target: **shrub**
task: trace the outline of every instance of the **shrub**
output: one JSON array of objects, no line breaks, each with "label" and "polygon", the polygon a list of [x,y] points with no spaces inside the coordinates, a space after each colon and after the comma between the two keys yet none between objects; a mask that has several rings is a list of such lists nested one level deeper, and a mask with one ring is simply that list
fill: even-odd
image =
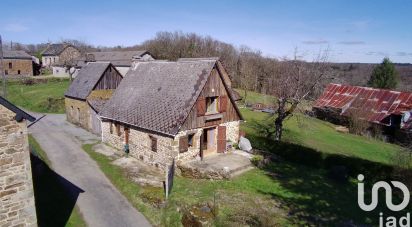
[{"label": "shrub", "polygon": [[251,160],[252,163],[256,166],[260,166],[262,161],[264,160],[264,157],[261,155],[254,155]]}]

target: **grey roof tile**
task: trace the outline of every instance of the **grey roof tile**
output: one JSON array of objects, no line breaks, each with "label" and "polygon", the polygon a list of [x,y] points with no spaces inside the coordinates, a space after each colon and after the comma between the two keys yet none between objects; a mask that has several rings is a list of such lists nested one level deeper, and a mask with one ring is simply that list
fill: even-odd
[{"label": "grey roof tile", "polygon": [[109,62],[92,62],[81,68],[78,74],[64,95],[68,97],[75,98],[85,100],[99,80],[103,74],[110,64]]},{"label": "grey roof tile", "polygon": [[206,82],[216,62],[217,61],[211,61],[163,62],[153,61],[151,62],[139,62],[130,69],[114,93],[112,97],[105,105],[100,114],[103,118],[114,120],[152,131],[172,136],[176,135],[184,122]]}]

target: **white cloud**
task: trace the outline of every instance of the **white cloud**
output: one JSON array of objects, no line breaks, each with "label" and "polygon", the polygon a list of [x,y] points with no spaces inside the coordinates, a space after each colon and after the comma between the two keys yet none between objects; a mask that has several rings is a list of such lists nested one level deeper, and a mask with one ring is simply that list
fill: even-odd
[{"label": "white cloud", "polygon": [[4,28],[5,31],[14,32],[23,32],[27,30],[28,30],[28,26],[27,28],[25,25],[17,23],[9,23],[11,24],[7,24]]}]

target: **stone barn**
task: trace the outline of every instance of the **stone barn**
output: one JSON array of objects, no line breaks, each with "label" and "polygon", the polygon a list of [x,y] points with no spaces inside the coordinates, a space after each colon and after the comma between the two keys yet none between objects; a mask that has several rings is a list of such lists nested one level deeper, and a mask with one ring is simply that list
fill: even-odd
[{"label": "stone barn", "polygon": [[98,114],[105,102],[111,97],[112,93],[118,86],[123,77],[111,63],[105,62],[92,62],[94,63],[89,63],[82,68],[68,89],[65,94],[65,107],[67,119],[68,121],[94,133],[100,135],[101,133],[101,123]]},{"label": "stone barn", "polygon": [[33,76],[33,61],[32,56],[23,51],[4,51],[3,54],[3,66],[4,72],[6,76]]},{"label": "stone barn", "polygon": [[0,226],[37,226],[37,222],[33,186],[29,147],[28,142],[26,121],[33,121],[36,119],[15,106],[0,96]]},{"label": "stone barn", "polygon": [[209,155],[226,152],[227,143],[237,143],[239,139],[239,126],[242,119],[241,115],[232,96],[229,77],[219,60],[211,59],[187,59],[176,62],[162,62],[158,61],[146,62],[139,62],[131,68],[111,98],[105,105],[100,113],[102,121],[102,141],[130,153],[130,155],[147,163],[163,169],[174,160],[178,161],[185,161],[203,157]]}]

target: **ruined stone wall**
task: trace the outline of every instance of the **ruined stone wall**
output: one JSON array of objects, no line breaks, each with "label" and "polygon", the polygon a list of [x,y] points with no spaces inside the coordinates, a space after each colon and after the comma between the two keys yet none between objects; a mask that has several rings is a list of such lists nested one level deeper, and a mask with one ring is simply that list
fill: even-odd
[{"label": "ruined stone wall", "polygon": [[0,105],[0,226],[37,226],[34,193],[33,188],[31,167],[28,143],[26,121],[19,123],[14,120],[15,113]]},{"label": "ruined stone wall", "polygon": [[65,108],[67,121],[86,129],[90,131],[91,130],[90,119],[90,110],[89,106],[86,101],[84,101],[68,98],[66,96],[65,101]]}]

